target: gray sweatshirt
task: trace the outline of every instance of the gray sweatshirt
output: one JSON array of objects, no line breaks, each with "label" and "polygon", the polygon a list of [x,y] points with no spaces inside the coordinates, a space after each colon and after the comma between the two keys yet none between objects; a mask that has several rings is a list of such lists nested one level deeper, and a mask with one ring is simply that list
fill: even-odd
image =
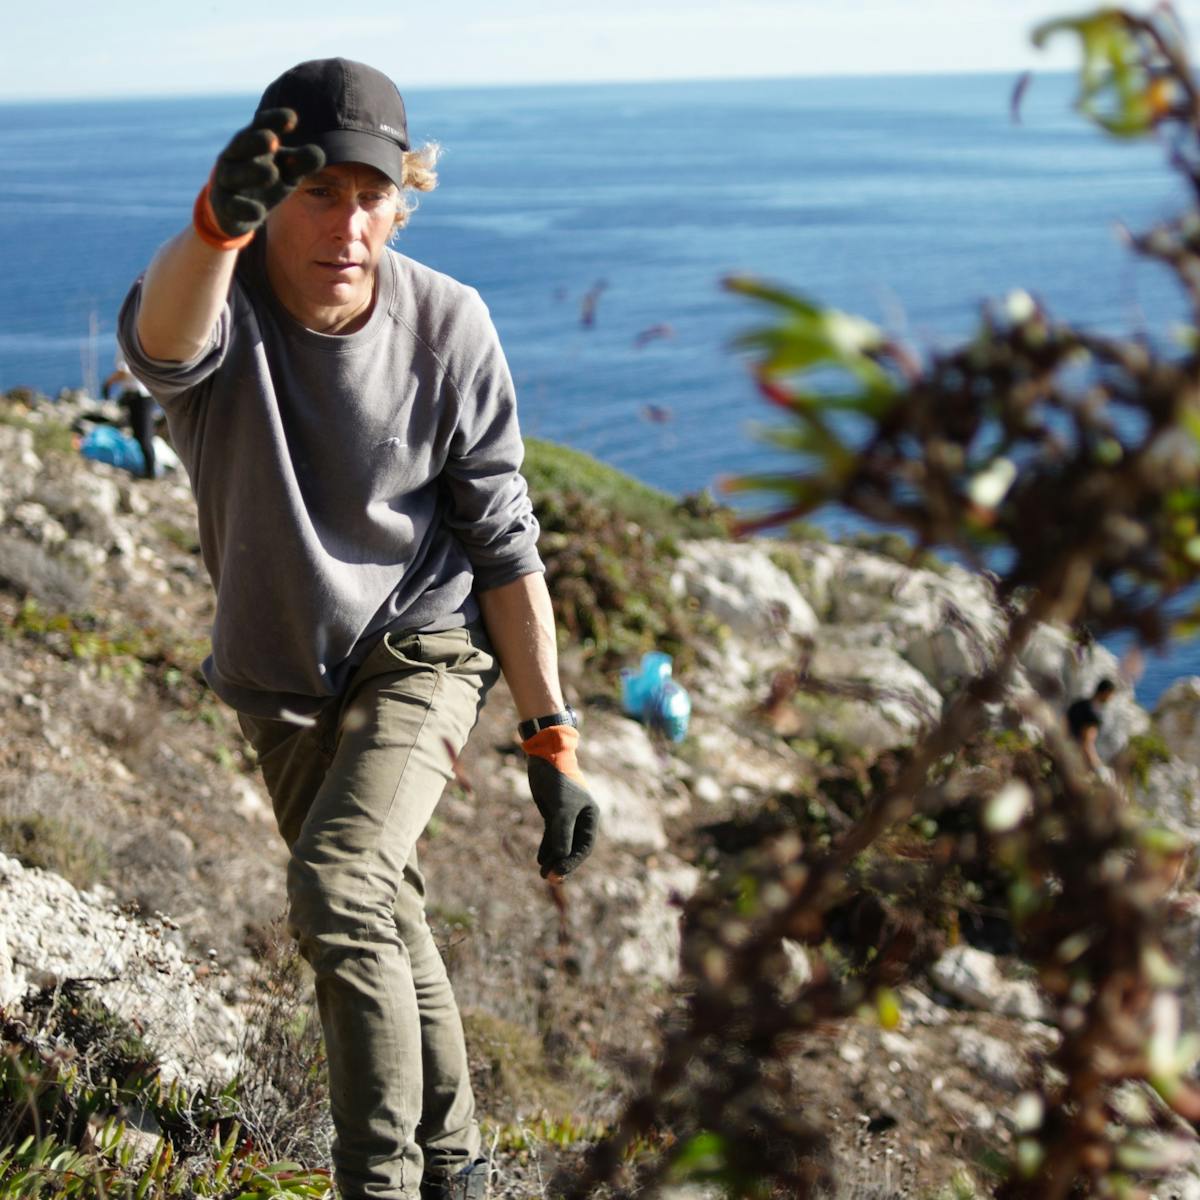
[{"label": "gray sweatshirt", "polygon": [[312,714],[340,690],[373,643],[387,630],[451,629],[478,617],[472,589],[486,590],[543,569],[536,547],[538,528],[519,469],[523,456],[512,380],[487,309],[474,290],[390,250],[381,259],[373,312],[363,329],[341,337],[306,330],[278,303],[266,281],[260,236],[241,256],[232,290],[207,347],[191,362],[173,365],[143,354],[135,330],[142,281],[135,283],[121,310],[117,338],[132,370],[162,405],[197,500],[201,550],[217,594],[211,653],[203,669],[214,691],[233,707],[253,715]]}]

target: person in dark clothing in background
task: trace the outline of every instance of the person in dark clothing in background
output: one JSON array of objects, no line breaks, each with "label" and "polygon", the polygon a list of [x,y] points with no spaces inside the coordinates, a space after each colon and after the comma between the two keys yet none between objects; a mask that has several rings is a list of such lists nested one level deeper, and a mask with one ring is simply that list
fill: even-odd
[{"label": "person in dark clothing in background", "polygon": [[1102,719],[1102,710],[1115,692],[1115,684],[1106,678],[1099,681],[1091,697],[1082,697],[1074,701],[1066,710],[1066,719],[1071,736],[1080,746],[1087,762],[1095,771],[1101,771],[1104,765],[1095,746]]},{"label": "person in dark clothing in background", "polygon": [[157,420],[162,414],[162,410],[146,388],[130,371],[125,359],[118,357],[113,371],[104,381],[101,391],[103,400],[109,399],[114,385],[119,385],[121,389],[117,399],[127,413],[132,434],[142,451],[145,465],[144,472],[146,478],[153,478],[157,475],[154,442]]}]

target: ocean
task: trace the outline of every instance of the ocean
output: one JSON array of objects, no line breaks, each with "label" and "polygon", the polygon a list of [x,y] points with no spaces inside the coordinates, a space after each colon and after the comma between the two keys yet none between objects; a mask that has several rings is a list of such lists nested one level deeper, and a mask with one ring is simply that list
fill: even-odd
[{"label": "ocean", "polygon": [[[1160,333],[1186,312],[1166,272],[1133,259],[1119,242],[1119,224],[1137,231],[1181,208],[1187,196],[1156,145],[1108,140],[1072,112],[1073,76],[1036,76],[1015,124],[1009,114],[1013,76],[878,77],[411,91],[406,95],[411,135],[443,145],[440,188],[425,196],[397,248],[478,288],[491,308],[517,382],[524,431],[569,443],[677,495],[711,487],[720,477],[778,465],[754,435],[754,423],[770,419],[730,342],[763,316],[754,305],[721,289],[726,274],[751,272],[878,322],[920,350],[951,344],[972,332],[984,301],[1024,287],[1060,316],[1100,331]],[[27,385],[49,393],[103,379],[113,362],[115,315],[131,281],[160,244],[188,221],[192,199],[226,140],[252,115],[256,96],[0,105],[0,219],[6,287],[0,291],[0,390]],[[1173,678],[1200,673],[1200,644],[1193,642],[1150,657],[1137,694],[1149,706]],[[856,523],[831,512],[822,521],[837,533]]]}]

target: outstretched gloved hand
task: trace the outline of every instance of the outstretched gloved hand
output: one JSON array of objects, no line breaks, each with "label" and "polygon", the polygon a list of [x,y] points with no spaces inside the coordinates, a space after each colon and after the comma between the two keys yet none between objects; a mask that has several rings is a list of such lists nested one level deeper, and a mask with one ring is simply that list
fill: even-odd
[{"label": "outstretched gloved hand", "polygon": [[521,743],[527,755],[528,777],[534,801],[545,822],[545,832],[537,855],[542,877],[561,879],[575,869],[593,851],[599,820],[599,809],[588,792],[575,755],[579,737],[578,730],[570,726],[552,726],[540,731]]},{"label": "outstretched gloved hand", "polygon": [[251,125],[237,133],[219,156],[209,181],[196,199],[194,225],[202,240],[219,249],[236,249],[248,243],[271,209],[293,191],[303,177],[321,169],[326,159],[319,146],[283,147],[279,138],[296,127],[297,117],[292,109],[278,108],[258,112]]}]

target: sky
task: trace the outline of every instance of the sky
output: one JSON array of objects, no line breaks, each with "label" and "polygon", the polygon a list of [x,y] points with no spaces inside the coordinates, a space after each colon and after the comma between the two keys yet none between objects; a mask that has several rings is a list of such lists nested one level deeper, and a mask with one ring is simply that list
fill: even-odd
[{"label": "sky", "polygon": [[[0,100],[255,92],[298,60],[339,55],[367,61],[390,73],[401,87],[490,85],[843,74],[928,73],[1067,69],[1078,61],[1072,39],[1063,36],[1044,53],[1030,47],[1028,32],[1041,20],[1100,7],[1067,0],[597,0],[372,0],[253,0],[109,0],[55,0],[21,6],[21,15],[8,21],[0,51]],[[1200,32],[1200,0],[1182,0],[1175,6],[1190,30]]]}]

